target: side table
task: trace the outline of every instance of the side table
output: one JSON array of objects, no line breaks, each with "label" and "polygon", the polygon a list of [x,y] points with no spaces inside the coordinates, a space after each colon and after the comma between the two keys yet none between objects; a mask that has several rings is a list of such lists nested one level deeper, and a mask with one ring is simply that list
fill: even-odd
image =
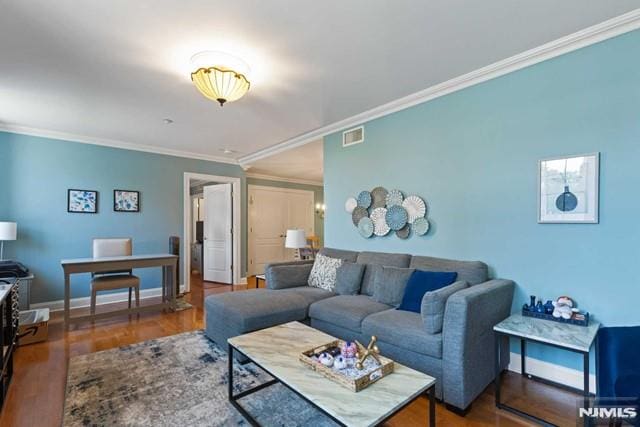
[{"label": "side table", "polygon": [[263,281],[265,284],[266,287],[266,278],[264,274],[260,274],[255,276],[256,282],[256,289],[259,289],[259,285],[260,281]]},{"label": "side table", "polygon": [[[545,426],[555,426],[552,423],[501,402],[500,387],[500,344],[502,335],[520,339],[521,349],[521,374],[527,378],[573,391],[583,395],[585,408],[589,406],[589,351],[596,337],[600,323],[591,321],[588,327],[580,326],[523,316],[519,314],[515,314],[494,326],[496,359],[495,376],[495,397],[496,407],[518,415],[531,421],[539,423]],[[583,389],[577,389],[526,373],[526,345],[527,341],[535,342],[581,354],[583,358]]]}]

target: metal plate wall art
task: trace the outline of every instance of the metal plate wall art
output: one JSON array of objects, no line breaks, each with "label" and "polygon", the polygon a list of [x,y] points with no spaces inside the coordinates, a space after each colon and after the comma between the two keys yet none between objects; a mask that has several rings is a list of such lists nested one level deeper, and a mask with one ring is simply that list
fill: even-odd
[{"label": "metal plate wall art", "polygon": [[376,209],[374,208],[386,207],[386,198],[389,192],[383,187],[376,187],[371,191],[372,201],[371,208]]},{"label": "metal plate wall art", "polygon": [[384,236],[388,234],[390,230],[390,228],[386,221],[386,217],[387,209],[385,208],[377,208],[372,211],[370,218],[373,222],[374,226],[374,234],[377,236]]},{"label": "metal plate wall art", "polygon": [[387,208],[386,217],[386,221],[390,228],[392,230],[396,231],[401,229],[407,224],[408,220],[408,215],[406,210],[402,206],[394,205]]},{"label": "metal plate wall art", "polygon": [[373,221],[369,218],[367,217],[363,217],[359,222],[357,227],[359,232],[362,237],[367,238],[371,237],[374,231],[374,225]]},{"label": "metal plate wall art", "polygon": [[345,209],[347,213],[351,214],[353,211],[357,206],[357,200],[353,197],[351,197],[347,199],[345,203]]},{"label": "metal plate wall art", "polygon": [[415,233],[420,236],[425,235],[429,229],[429,223],[427,219],[423,217],[419,218],[417,218],[412,225],[413,228]]},{"label": "metal plate wall art", "polygon": [[365,217],[368,217],[368,213],[367,209],[359,206],[353,210],[352,214],[352,218],[353,224],[357,227],[360,220]]},{"label": "metal plate wall art", "polygon": [[362,237],[367,238],[374,236],[387,236],[392,230],[399,239],[408,239],[411,235],[422,236],[428,233],[429,227],[429,222],[426,217],[427,211],[427,206],[424,200],[418,196],[412,195],[405,198],[403,192],[397,189],[387,190],[381,186],[377,186],[370,192],[366,190],[360,191],[356,197],[349,197],[345,203],[345,211],[350,214],[354,225]]},{"label": "metal plate wall art", "polygon": [[372,200],[371,193],[368,191],[361,191],[358,196],[357,200],[358,204],[358,207],[361,207],[366,209],[370,207],[371,205]]},{"label": "metal plate wall art", "polygon": [[389,191],[386,198],[386,202],[387,208],[388,208],[395,205],[402,205],[403,199],[404,199],[403,195],[401,191],[396,189],[392,189],[394,190]]},{"label": "metal plate wall art", "polygon": [[408,214],[408,222],[412,224],[418,218],[424,217],[426,213],[426,205],[424,201],[418,196],[413,195],[408,197],[403,201],[402,205],[406,210]]}]

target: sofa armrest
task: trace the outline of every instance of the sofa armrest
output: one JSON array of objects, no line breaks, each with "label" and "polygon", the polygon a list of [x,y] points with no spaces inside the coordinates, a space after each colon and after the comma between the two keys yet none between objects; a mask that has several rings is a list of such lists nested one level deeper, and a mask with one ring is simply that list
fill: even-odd
[{"label": "sofa armrest", "polygon": [[291,262],[267,264],[265,267],[266,288],[275,290],[303,286],[307,285],[309,275],[313,266],[313,261],[301,261],[297,262]]},{"label": "sofa armrest", "polygon": [[[464,411],[495,377],[495,335],[492,327],[510,315],[515,284],[511,280],[494,279],[457,292],[448,299],[445,310],[443,329],[443,390],[447,390],[444,396],[444,401]],[[505,367],[509,360],[508,340],[504,339],[501,348],[501,360]]]}]

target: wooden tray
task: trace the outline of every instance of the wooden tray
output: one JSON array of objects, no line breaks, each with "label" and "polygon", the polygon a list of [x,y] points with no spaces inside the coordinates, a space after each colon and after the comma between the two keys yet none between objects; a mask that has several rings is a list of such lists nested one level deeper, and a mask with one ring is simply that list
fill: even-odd
[{"label": "wooden tray", "polygon": [[300,354],[299,359],[301,362],[307,365],[313,370],[319,373],[329,379],[355,392],[359,392],[375,382],[393,372],[394,368],[394,361],[379,355],[382,364],[372,370],[363,370],[362,376],[354,377],[348,376],[330,367],[325,366],[312,358],[314,355],[318,355],[333,347],[339,347],[345,342],[341,340],[336,340],[306,351]]}]

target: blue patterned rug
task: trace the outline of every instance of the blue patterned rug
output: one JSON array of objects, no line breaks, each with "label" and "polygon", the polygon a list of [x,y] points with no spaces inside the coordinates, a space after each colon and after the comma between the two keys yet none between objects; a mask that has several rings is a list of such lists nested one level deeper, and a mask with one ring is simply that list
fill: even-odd
[{"label": "blue patterned rug", "polygon": [[[228,374],[227,355],[200,330],[148,341],[132,345],[71,358],[69,364],[63,426],[239,426],[250,425],[228,402],[227,394]],[[263,426],[335,426],[333,422],[309,404],[279,383],[261,390],[239,401]],[[233,368],[236,393],[267,381],[272,378],[252,364],[240,365],[236,363]]]}]

